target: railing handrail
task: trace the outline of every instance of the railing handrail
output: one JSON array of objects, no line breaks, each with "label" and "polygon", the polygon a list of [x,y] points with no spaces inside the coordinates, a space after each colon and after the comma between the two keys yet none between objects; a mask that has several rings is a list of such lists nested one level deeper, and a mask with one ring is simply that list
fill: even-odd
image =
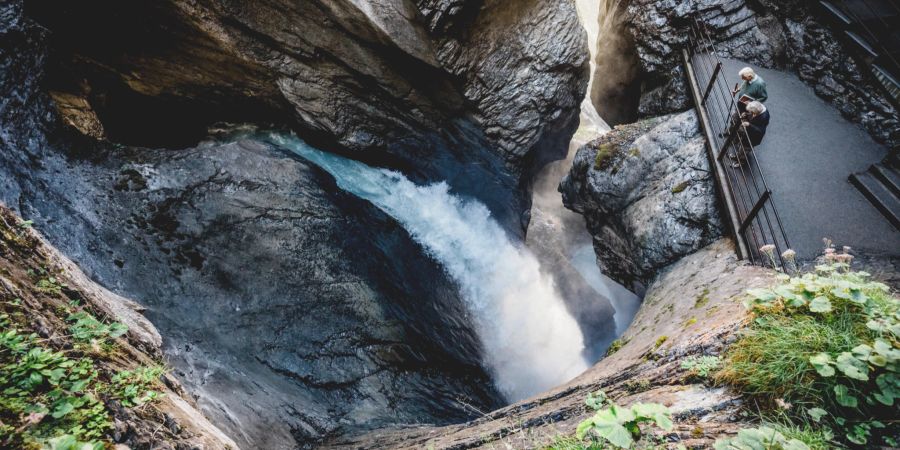
[{"label": "railing handrail", "polygon": [[[732,228],[740,247],[745,248],[747,254],[742,256],[757,264],[770,263],[777,268],[785,268],[782,252],[791,248],[773,200],[773,194],[767,183],[762,169],[754,153],[748,132],[735,118],[738,111],[737,100],[729,87],[724,72],[724,65],[715,48],[715,43],[701,21],[694,19],[691,25],[689,52],[685,56],[696,106],[703,119],[704,127],[709,127],[707,138],[710,150],[711,165],[717,173],[717,179],[724,181],[727,194],[723,193],[723,198],[728,204],[728,212],[737,216],[731,218]],[[739,162],[730,172],[722,161],[728,155]]]}]

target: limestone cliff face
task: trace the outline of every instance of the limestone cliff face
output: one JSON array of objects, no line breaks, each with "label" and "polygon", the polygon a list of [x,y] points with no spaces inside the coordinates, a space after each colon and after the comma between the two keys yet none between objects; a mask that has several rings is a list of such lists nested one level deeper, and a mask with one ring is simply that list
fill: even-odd
[{"label": "limestone cliff face", "polygon": [[619,127],[579,149],[569,173],[559,185],[565,205],[584,216],[598,256],[598,263],[605,274],[636,291],[643,291],[647,283],[659,269],[711,243],[722,234],[716,201],[715,188],[709,169],[704,140],[700,135],[695,114],[690,111]]},{"label": "limestone cliff face", "polygon": [[832,32],[819,20],[808,2],[793,0],[786,1],[704,0],[678,1],[630,0],[615,12],[623,26],[612,31],[627,34],[626,42],[615,56],[635,59],[641,70],[632,74],[641,94],[632,97],[637,114],[647,117],[668,113],[690,107],[682,66],[681,50],[687,43],[691,17],[700,17],[709,27],[721,56],[734,57],[756,65],[793,70],[823,98],[832,103],[848,118],[862,125],[880,142],[900,142],[900,124],[897,113],[874,83],[865,76]]},{"label": "limestone cliff face", "polygon": [[[586,41],[571,1],[522,0],[513,7],[499,0],[436,1],[432,0],[349,0],[281,1],[181,0],[122,2],[103,0],[64,5],[40,0],[29,3],[28,13],[49,29],[53,56],[49,84],[60,99],[83,97],[111,141],[151,146],[185,146],[200,140],[209,124],[218,121],[273,123],[290,126],[313,143],[372,163],[392,165],[429,180],[447,180],[459,190],[483,199],[501,216],[516,222],[528,202],[523,190],[532,171],[549,158],[562,158],[567,140],[577,123],[578,107],[587,82]],[[68,101],[63,111],[77,111],[78,101]],[[83,131],[97,130],[97,126],[81,126]]]},{"label": "limestone cliff face", "polygon": [[413,449],[430,448],[453,449],[486,448],[545,448],[558,436],[573,436],[578,423],[591,415],[584,403],[587,394],[602,389],[618,404],[625,405],[641,401],[665,404],[673,412],[678,440],[689,448],[708,446],[718,437],[734,431],[742,425],[734,419],[742,400],[727,389],[707,386],[699,382],[679,365],[688,355],[717,355],[747,317],[741,302],[744,289],[769,285],[774,282],[775,273],[738,262],[729,242],[721,240],[663,269],[648,290],[643,306],[631,326],[622,337],[624,344],[620,349],[571,382],[535,397],[496,411],[468,423],[443,427],[411,427],[400,429],[389,429],[332,442],[329,448],[356,449],[383,448]]}]

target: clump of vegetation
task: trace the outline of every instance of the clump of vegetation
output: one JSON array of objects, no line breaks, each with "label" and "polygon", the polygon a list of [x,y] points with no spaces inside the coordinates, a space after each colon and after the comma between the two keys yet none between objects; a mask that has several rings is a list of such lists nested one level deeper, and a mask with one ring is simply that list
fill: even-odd
[{"label": "clump of vegetation", "polygon": [[625,390],[632,394],[646,391],[650,389],[651,385],[650,381],[647,379],[640,379],[636,380],[630,380],[624,383]]},{"label": "clump of vegetation", "polygon": [[577,428],[576,433],[577,444],[567,440],[571,448],[607,448],[611,446],[615,448],[632,448],[642,437],[642,431],[641,426],[648,427],[655,426],[665,430],[671,430],[673,426],[669,409],[662,405],[649,403],[636,403],[628,407],[621,407],[610,401],[604,392],[600,391],[595,394],[589,394],[585,403],[597,412],[592,417],[580,423]]},{"label": "clump of vegetation", "polygon": [[[772,289],[753,289],[745,304],[756,316],[739,340],[728,351],[724,367],[715,377],[720,381],[726,382],[757,398],[761,405],[784,410],[787,415],[798,422],[813,422],[819,428],[843,437],[851,444],[897,446],[896,436],[900,435],[900,425],[896,420],[896,403],[900,395],[900,300],[892,296],[887,286],[870,280],[867,273],[850,271],[847,262],[840,261],[817,266],[815,272],[793,277],[782,275],[780,285]],[[773,399],[781,404],[771,406]]]},{"label": "clump of vegetation", "polygon": [[779,431],[770,427],[763,426],[758,428],[740,430],[736,437],[717,441],[714,447],[717,450],[745,450],[754,449],[777,450],[808,450],[811,448],[800,440],[787,437]]},{"label": "clump of vegetation", "polygon": [[5,331],[0,336],[0,421],[0,436],[6,436],[0,442],[0,446],[24,447],[37,445],[46,440],[62,435],[69,435],[76,439],[93,440],[101,438],[112,425],[109,415],[99,396],[104,390],[93,361],[88,358],[70,358],[62,352],[52,350],[41,344],[35,334],[24,335],[10,328],[5,316],[0,324]]},{"label": "clump of vegetation", "polygon": [[594,168],[596,170],[602,170],[608,167],[610,163],[618,152],[618,148],[615,144],[609,143],[604,143],[599,146],[597,153],[595,157]]},{"label": "clump of vegetation", "polygon": [[624,345],[628,343],[628,340],[619,339],[615,339],[610,345],[606,352],[606,356],[610,356],[614,354],[620,350]]},{"label": "clump of vegetation", "polygon": [[0,288],[0,448],[67,450],[98,450],[111,447],[113,426],[114,401],[128,407],[143,404],[159,397],[156,389],[162,368],[156,366],[120,371],[124,358],[113,361],[109,353],[96,350],[124,350],[125,341],[115,340],[127,332],[127,326],[93,315],[76,296],[77,292],[65,284],[65,273],[51,268],[52,264],[35,247],[39,242],[29,229],[31,222],[13,222],[14,218],[0,207],[0,267],[5,281]]},{"label": "clump of vegetation", "polygon": [[680,193],[684,191],[690,186],[691,182],[689,181],[684,181],[675,186],[671,188],[671,193],[676,194]]},{"label": "clump of vegetation", "polygon": [[710,293],[709,289],[704,289],[701,294],[697,296],[695,303],[694,308],[700,308],[708,304],[709,300],[709,293]]},{"label": "clump of vegetation", "polygon": [[105,343],[109,340],[119,337],[125,334],[128,330],[127,326],[117,322],[113,322],[108,324],[102,322],[86,311],[79,311],[68,316],[67,321],[70,322],[69,329],[71,336],[75,341],[82,342],[94,342]]},{"label": "clump of vegetation", "polygon": [[668,340],[668,336],[664,335],[662,335],[657,338],[654,344],[654,349],[658,349],[659,348]]},{"label": "clump of vegetation", "polygon": [[717,356],[699,356],[693,355],[686,358],[680,365],[682,369],[691,372],[692,375],[701,378],[707,378],[721,366],[721,359]]},{"label": "clump of vegetation", "polygon": [[138,406],[156,399],[161,395],[157,390],[160,385],[160,378],[165,372],[165,368],[159,365],[145,367],[140,367],[134,370],[126,370],[119,372],[112,377],[110,388],[110,392],[117,398],[121,400],[123,406],[129,407]]}]

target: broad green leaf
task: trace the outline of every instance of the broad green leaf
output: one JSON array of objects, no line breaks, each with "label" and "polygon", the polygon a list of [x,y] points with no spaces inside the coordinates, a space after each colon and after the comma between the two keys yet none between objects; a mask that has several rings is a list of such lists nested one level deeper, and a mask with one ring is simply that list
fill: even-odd
[{"label": "broad green leaf", "polygon": [[813,421],[818,422],[822,419],[821,418],[828,414],[824,409],[820,408],[811,408],[807,410],[807,413]]},{"label": "broad green leaf", "polygon": [[850,351],[855,357],[861,360],[866,360],[870,356],[873,349],[869,346],[865,344],[862,344],[854,348]]},{"label": "broad green leaf", "polygon": [[848,352],[842,352],[838,357],[836,361],[836,367],[848,377],[854,379],[862,381],[868,381],[868,369],[865,364]]},{"label": "broad green leaf", "polygon": [[857,289],[850,289],[850,301],[860,304],[865,304],[868,300],[868,296],[864,294],[861,290]]},{"label": "broad green leaf", "polygon": [[874,392],[876,393],[872,393],[872,397],[878,401],[878,402],[883,404],[887,406],[892,406],[893,404],[893,396],[887,395],[883,395],[885,394]]},{"label": "broad green leaf", "polygon": [[593,429],[596,434],[612,444],[621,448],[629,448],[634,443],[631,433],[622,425],[618,423],[607,422],[597,423],[595,422]]},{"label": "broad green leaf", "polygon": [[835,371],[832,366],[833,362],[830,356],[826,353],[820,353],[809,358],[810,363],[811,363],[819,375],[826,377],[830,377],[834,375]]},{"label": "broad green leaf", "polygon": [[579,423],[576,430],[576,437],[580,440],[584,439],[587,433],[594,425],[593,418],[589,418]]},{"label": "broad green leaf", "polygon": [[882,355],[873,355],[868,358],[868,362],[875,366],[880,367],[884,367],[888,364],[887,358],[886,358]]},{"label": "broad green leaf", "polygon": [[825,296],[820,296],[815,298],[810,302],[809,307],[810,311],[816,313],[827,313],[832,311],[832,304]]},{"label": "broad green leaf", "polygon": [[58,405],[51,415],[52,417],[57,419],[61,418],[76,408],[70,402],[64,402]]},{"label": "broad green leaf", "polygon": [[837,384],[833,389],[836,395],[836,400],[839,405],[850,408],[856,408],[858,404],[857,398],[849,393],[849,389],[845,386],[841,384]]}]

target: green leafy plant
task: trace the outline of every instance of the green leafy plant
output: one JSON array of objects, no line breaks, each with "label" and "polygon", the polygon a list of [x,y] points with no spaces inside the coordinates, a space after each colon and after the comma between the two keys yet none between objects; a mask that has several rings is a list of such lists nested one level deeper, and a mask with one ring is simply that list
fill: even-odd
[{"label": "green leafy plant", "polygon": [[46,278],[43,278],[37,281],[36,286],[40,291],[49,293],[57,296],[62,295],[63,289],[67,287],[66,285],[60,282],[57,278],[51,276]]},{"label": "green leafy plant", "polygon": [[110,392],[121,401],[124,406],[129,407],[138,406],[157,399],[161,396],[157,389],[160,384],[159,377],[165,373],[165,367],[158,366],[140,367],[133,370],[128,370],[122,371],[113,376],[111,381]]},{"label": "green leafy plant", "polygon": [[648,403],[636,403],[628,407],[621,407],[609,401],[604,393],[601,391],[593,395],[589,395],[585,403],[597,412],[592,417],[580,423],[577,428],[576,437],[580,442],[590,438],[592,444],[608,444],[618,448],[631,448],[642,436],[640,424],[654,425],[666,430],[671,430],[673,426],[669,410],[663,405]]},{"label": "green leafy plant", "polygon": [[803,442],[797,439],[790,439],[776,429],[770,427],[762,426],[763,427],[748,429],[743,429],[738,432],[737,436],[729,439],[717,440],[714,446],[715,450],[810,450],[810,447]]},{"label": "green leafy plant", "polygon": [[795,277],[780,276],[781,284],[771,289],[753,289],[745,303],[756,317],[739,340],[729,349],[724,368],[717,373],[717,379],[731,384],[760,399],[782,399],[806,407],[790,412],[796,416],[805,411],[808,418],[822,427],[835,427],[846,441],[860,445],[881,441],[891,446],[900,431],[895,412],[900,393],[900,303],[884,284],[870,281],[868,273],[850,271],[845,262],[817,266],[816,271]]},{"label": "green leafy plant", "polygon": [[21,335],[14,329],[6,329],[0,336],[0,422],[7,424],[20,424],[0,440],[0,446],[22,444],[28,442],[38,442],[63,434],[71,435],[77,439],[95,440],[103,436],[112,425],[105,407],[95,394],[99,389],[98,375],[92,361],[88,358],[72,359],[59,352],[46,348],[39,343],[36,335]]},{"label": "green leafy plant", "polygon": [[102,322],[92,315],[84,311],[80,311],[69,315],[66,321],[70,322],[69,330],[74,340],[81,342],[99,341],[104,342],[108,339],[113,339],[124,335],[128,330],[127,326],[118,322],[114,322],[107,324]]},{"label": "green leafy plant", "polygon": [[690,372],[694,375],[701,378],[708,378],[710,374],[719,368],[721,364],[721,359],[717,356],[699,356],[691,355],[681,362],[681,368]]}]

